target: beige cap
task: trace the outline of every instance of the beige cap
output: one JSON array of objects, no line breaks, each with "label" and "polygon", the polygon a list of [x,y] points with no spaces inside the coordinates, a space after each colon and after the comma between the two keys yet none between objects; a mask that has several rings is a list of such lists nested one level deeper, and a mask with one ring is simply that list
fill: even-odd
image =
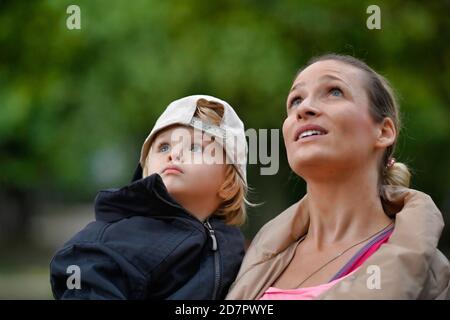
[{"label": "beige cap", "polygon": [[[193,95],[171,102],[156,122],[154,126],[144,143],[141,150],[140,163],[143,169],[153,139],[159,131],[172,125],[177,124],[194,127],[212,136],[217,137],[216,141],[221,144],[225,150],[227,157],[227,161],[235,166],[242,179],[246,182],[246,169],[248,148],[243,123],[234,110],[227,102],[212,96],[204,95]],[[197,106],[198,99],[205,99],[209,101],[221,103],[224,107],[224,114],[219,126],[206,123],[194,116]]]}]

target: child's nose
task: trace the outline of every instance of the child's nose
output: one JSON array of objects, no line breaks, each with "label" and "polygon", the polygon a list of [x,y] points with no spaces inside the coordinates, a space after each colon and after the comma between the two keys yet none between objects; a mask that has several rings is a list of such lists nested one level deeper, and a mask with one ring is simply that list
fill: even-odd
[{"label": "child's nose", "polygon": [[179,147],[175,146],[175,148],[174,146],[169,154],[169,161],[178,160],[176,161],[181,161],[183,153],[183,151],[181,147]]}]

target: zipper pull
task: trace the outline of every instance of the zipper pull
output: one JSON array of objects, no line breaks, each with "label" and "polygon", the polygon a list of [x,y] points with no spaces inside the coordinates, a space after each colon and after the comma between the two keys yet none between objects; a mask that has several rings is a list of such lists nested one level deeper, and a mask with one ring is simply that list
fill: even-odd
[{"label": "zipper pull", "polygon": [[213,229],[209,222],[209,220],[206,220],[204,224],[208,230],[210,234],[212,241],[212,250],[215,251],[217,250],[217,241],[214,230]]}]

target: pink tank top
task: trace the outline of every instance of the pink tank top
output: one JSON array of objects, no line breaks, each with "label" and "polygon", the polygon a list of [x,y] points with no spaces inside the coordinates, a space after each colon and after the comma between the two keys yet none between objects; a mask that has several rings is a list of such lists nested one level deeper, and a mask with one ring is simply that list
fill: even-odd
[{"label": "pink tank top", "polygon": [[308,287],[295,289],[281,289],[273,287],[270,287],[265,291],[260,300],[310,300],[314,299],[337,283],[350,275],[358,269],[364,262],[367,259],[376,251],[380,248],[381,245],[387,242],[394,228],[393,226],[381,233],[359,250],[333,278],[327,283],[312,287]]}]

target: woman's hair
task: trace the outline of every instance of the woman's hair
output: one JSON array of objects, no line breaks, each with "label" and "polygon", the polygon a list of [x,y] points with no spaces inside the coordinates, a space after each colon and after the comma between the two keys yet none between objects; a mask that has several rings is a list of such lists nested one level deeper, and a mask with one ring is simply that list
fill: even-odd
[{"label": "woman's hair", "polygon": [[393,158],[396,144],[401,127],[401,123],[399,110],[399,106],[393,91],[388,81],[382,76],[371,68],[364,62],[354,57],[347,55],[327,54],[311,58],[305,67],[298,71],[296,77],[307,67],[319,61],[332,60],[338,61],[355,67],[363,71],[366,76],[367,81],[365,84],[365,88],[368,95],[370,105],[369,110],[370,115],[376,123],[381,123],[386,117],[391,118],[395,126],[397,136],[394,142],[391,146],[387,147],[378,168],[379,172],[379,176],[378,189],[381,195],[381,185],[392,185],[409,187],[410,183],[411,174],[408,168],[405,164],[398,162],[388,166],[390,160]]},{"label": "woman's hair", "polygon": [[[227,164],[225,181],[223,183],[219,191],[219,197],[223,200],[221,204],[214,214],[224,219],[225,223],[232,225],[242,225],[246,220],[246,208],[245,204],[249,203],[246,198],[248,187],[245,181],[241,177],[233,164]],[[218,102],[213,101],[209,101],[205,99],[199,99],[197,102],[197,108],[194,115],[204,121],[215,125],[219,125],[224,114],[224,106]]]}]

